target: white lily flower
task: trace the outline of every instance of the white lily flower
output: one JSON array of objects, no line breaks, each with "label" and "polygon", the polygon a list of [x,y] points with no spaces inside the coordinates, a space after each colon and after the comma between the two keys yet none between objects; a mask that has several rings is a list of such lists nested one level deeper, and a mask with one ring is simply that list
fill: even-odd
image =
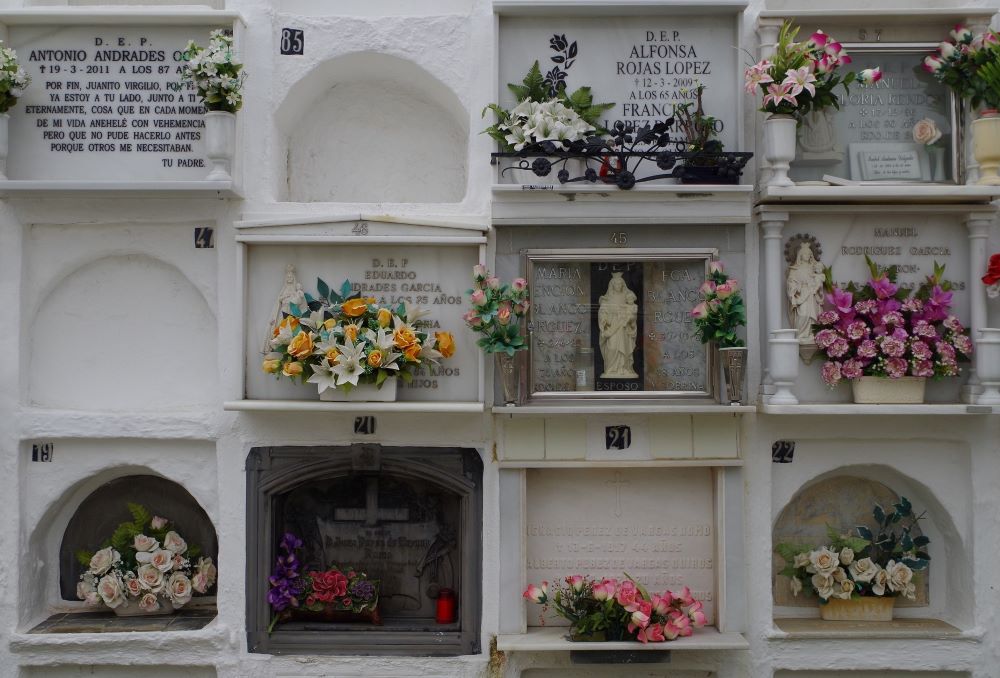
[{"label": "white lily flower", "polygon": [[337,385],[336,376],[327,359],[324,358],[319,364],[313,366],[313,373],[307,380],[308,383],[312,383],[318,385],[318,393],[322,394],[326,389],[335,389]]}]

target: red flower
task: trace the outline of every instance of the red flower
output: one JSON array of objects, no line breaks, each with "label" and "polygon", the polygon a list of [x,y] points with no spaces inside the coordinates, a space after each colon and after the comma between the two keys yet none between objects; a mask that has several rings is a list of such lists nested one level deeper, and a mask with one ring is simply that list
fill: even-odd
[{"label": "red flower", "polygon": [[326,603],[333,603],[335,599],[345,594],[347,589],[348,582],[346,577],[340,572],[336,570],[331,570],[324,572],[313,572],[308,575],[312,580],[313,588],[316,600]]},{"label": "red flower", "polygon": [[994,254],[990,257],[988,269],[982,280],[985,285],[992,285],[1000,282],[1000,253]]},{"label": "red flower", "polygon": [[352,606],[352,599],[348,597],[344,597],[342,600],[342,604],[343,604],[345,608],[351,608]]}]

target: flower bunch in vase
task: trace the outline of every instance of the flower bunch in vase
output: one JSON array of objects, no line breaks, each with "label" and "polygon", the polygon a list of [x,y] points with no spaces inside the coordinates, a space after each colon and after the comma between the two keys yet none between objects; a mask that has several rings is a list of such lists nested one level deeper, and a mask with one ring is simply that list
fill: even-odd
[{"label": "flower bunch in vase", "polygon": [[512,405],[517,399],[519,384],[515,364],[515,354],[528,348],[521,331],[521,321],[528,311],[530,304],[528,287],[525,278],[516,278],[509,284],[503,283],[489,272],[483,264],[477,264],[473,270],[473,287],[468,290],[472,307],[463,317],[468,326],[481,336],[476,343],[486,354],[495,354],[500,370],[505,402]]},{"label": "flower bunch in vase", "polygon": [[1000,253],[996,253],[990,257],[986,274],[981,279],[986,288],[988,298],[1000,298]]},{"label": "flower bunch in vase", "polygon": [[628,576],[622,581],[606,578],[599,580],[580,575],[572,575],[550,588],[548,582],[542,582],[541,586],[529,585],[523,594],[524,598],[543,606],[543,613],[549,608],[570,622],[570,639],[578,641],[611,641],[634,640],[642,643],[671,641],[681,637],[691,636],[695,628],[703,627],[707,622],[702,602],[694,598],[686,586],[678,593],[668,591],[658,594],[650,594],[645,587]]},{"label": "flower bunch in vase", "polygon": [[843,380],[858,380],[863,377],[900,378],[954,377],[960,373],[959,362],[968,360],[973,351],[972,342],[961,322],[951,313],[952,292],[950,283],[943,279],[944,267],[935,263],[933,274],[914,291],[897,285],[897,267],[881,268],[866,256],[871,278],[861,287],[851,283],[843,289],[830,283],[830,272],[827,268],[827,309],[821,312],[813,328],[816,344],[826,360],[821,369],[822,379],[832,388]]},{"label": "flower bunch in vase", "polygon": [[419,318],[427,313],[421,310],[408,308],[403,302],[394,308],[377,303],[375,299],[354,293],[350,281],[345,281],[337,291],[321,279],[317,279],[318,297],[305,293],[305,307],[291,303],[269,341],[271,351],[265,355],[261,368],[267,373],[317,385],[321,398],[328,390],[348,392],[360,385],[370,385],[380,389],[388,382],[394,390],[397,376],[408,383],[419,369],[455,354],[454,338],[448,331],[426,332],[420,328]]},{"label": "flower bunch in vase", "polygon": [[79,551],[76,555],[79,562],[87,568],[80,578],[77,588],[77,596],[91,605],[103,604],[120,615],[168,613],[187,604],[195,593],[204,594],[216,583],[217,570],[211,558],[200,557],[200,547],[187,543],[171,526],[167,519],[153,515],[143,506],[129,502],[128,507],[133,519],[119,525],[106,543],[96,552]]},{"label": "flower bunch in vase", "polygon": [[[790,578],[791,593],[796,596],[804,590],[818,597],[823,607],[833,602],[877,598],[889,599],[901,596],[913,600],[916,596],[916,586],[913,582],[915,572],[927,569],[930,559],[927,549],[930,539],[922,534],[914,535],[914,529],[923,515],[915,516],[910,501],[903,497],[888,511],[876,503],[873,512],[876,527],[860,526],[855,527],[856,536],[840,534],[828,525],[828,542],[820,547],[783,543],[774,548],[787,564],[779,573]],[[842,614],[850,607],[838,604],[833,607],[842,609],[828,612],[825,618],[831,618],[831,614]],[[885,611],[891,619],[891,600],[886,600]]]},{"label": "flower bunch in vase", "polygon": [[207,110],[235,113],[241,108],[243,100],[242,89],[246,75],[240,62],[236,61],[233,46],[233,37],[220,29],[212,31],[207,47],[201,47],[193,41],[189,41],[182,55],[184,66],[183,74],[186,81],[193,83]]},{"label": "flower bunch in vase", "polygon": [[272,631],[279,622],[294,619],[329,621],[366,621],[376,624],[382,624],[378,613],[379,581],[369,579],[366,573],[350,568],[331,567],[321,570],[308,570],[297,555],[302,547],[302,540],[292,533],[285,533],[279,545],[279,552],[272,573],[268,580],[270,588],[266,597],[274,615],[267,631]]},{"label": "flower bunch in vase", "polygon": [[714,261],[709,263],[709,272],[706,280],[699,289],[699,302],[689,313],[694,319],[696,333],[702,343],[714,342],[721,348],[743,347],[743,342],[737,335],[738,328],[746,325],[746,312],[738,281],[726,273],[722,262]]}]

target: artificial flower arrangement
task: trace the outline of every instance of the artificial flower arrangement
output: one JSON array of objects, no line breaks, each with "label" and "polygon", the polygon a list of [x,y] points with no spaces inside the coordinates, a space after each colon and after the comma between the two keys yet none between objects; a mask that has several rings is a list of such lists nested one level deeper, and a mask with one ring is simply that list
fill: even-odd
[{"label": "artificial flower arrangement", "polygon": [[187,543],[171,526],[166,518],[153,515],[142,505],[127,503],[133,520],[121,523],[101,549],[93,553],[79,550],[77,558],[87,569],[81,576],[77,588],[77,596],[91,605],[102,604],[118,612],[136,608],[144,613],[169,612],[188,603],[194,593],[205,594],[216,582],[217,570],[210,557],[200,557],[200,547]]},{"label": "artificial flower arrangement", "polygon": [[402,303],[394,308],[377,303],[375,299],[352,292],[352,284],[346,279],[337,292],[319,278],[317,284],[319,298],[305,293],[306,308],[292,303],[270,339],[271,352],[265,355],[261,368],[267,373],[317,385],[320,394],[329,389],[339,389],[347,392],[360,384],[372,384],[380,388],[390,377],[398,377],[410,383],[415,372],[429,363],[436,364],[440,358],[450,358],[455,352],[454,338],[449,332],[441,331],[432,334],[421,330],[418,321],[427,312],[408,308]]},{"label": "artificial flower arrangement", "polygon": [[816,31],[806,42],[795,42],[799,29],[786,21],[779,30],[779,38],[773,55],[759,61],[745,70],[745,90],[748,94],[763,93],[762,112],[774,114],[787,114],[800,118],[812,111],[830,107],[839,108],[838,97],[834,90],[840,86],[846,95],[855,79],[870,86],[882,78],[880,68],[866,69],[859,74],[848,72],[842,76],[837,70],[853,61],[840,44],[822,31]]},{"label": "artificial flower arrangement", "polygon": [[267,600],[274,614],[267,631],[272,632],[277,623],[298,617],[326,621],[368,621],[377,625],[382,623],[378,610],[379,590],[379,581],[369,579],[366,573],[349,568],[331,567],[325,570],[306,571],[297,554],[302,547],[302,540],[292,533],[285,533],[279,545],[280,552],[269,580]]},{"label": "artificial flower arrangement", "polygon": [[982,277],[982,281],[986,288],[988,298],[996,298],[1000,297],[1000,253],[991,255],[986,274]]},{"label": "artificial flower arrangement", "polygon": [[924,535],[912,536],[913,528],[924,515],[914,516],[910,501],[903,497],[888,511],[876,503],[872,512],[877,525],[874,531],[866,526],[856,526],[857,536],[841,535],[828,525],[829,543],[818,548],[787,543],[780,544],[774,549],[787,564],[780,574],[790,578],[791,592],[796,596],[804,589],[817,596],[823,605],[835,599],[846,600],[864,597],[903,597],[913,600],[915,596],[914,572],[926,569],[931,558],[926,549],[931,540]]},{"label": "artificial flower arrangement", "polygon": [[512,357],[518,352],[528,348],[521,333],[521,320],[527,312],[530,304],[527,283],[524,278],[516,278],[509,284],[501,283],[499,279],[491,275],[484,265],[478,264],[473,268],[473,289],[467,290],[473,307],[462,317],[470,328],[483,336],[476,342],[486,353],[503,354]]},{"label": "artificial flower arrangement", "polygon": [[223,29],[211,31],[208,47],[203,48],[190,40],[182,56],[184,67],[183,75],[185,80],[194,84],[207,110],[235,113],[241,108],[243,101],[242,88],[246,77],[242,64],[236,61],[233,49],[233,37]]},{"label": "artificial flower arrangement", "polygon": [[612,641],[636,640],[642,643],[671,641],[681,637],[692,636],[694,628],[703,627],[707,622],[702,602],[693,598],[689,589],[685,587],[678,593],[667,591],[660,594],[650,594],[645,587],[626,574],[625,580],[607,579],[596,580],[579,574],[567,577],[564,584],[554,584],[551,595],[548,582],[542,582],[541,586],[529,585],[523,594],[524,598],[543,606],[542,615],[550,606],[558,615],[570,621],[570,639],[575,640]]},{"label": "artificial flower arrangement", "polygon": [[16,103],[17,99],[23,95],[30,82],[30,78],[19,64],[15,50],[2,46],[4,42],[0,41],[0,114],[7,113]]},{"label": "artificial flower arrangement", "polygon": [[827,267],[827,303],[830,308],[822,312],[813,328],[817,347],[827,359],[821,370],[823,380],[833,388],[843,379],[855,380],[863,376],[886,377],[896,379],[906,376],[921,377],[952,377],[960,374],[959,361],[968,361],[974,348],[967,331],[951,311],[951,284],[943,279],[944,267],[934,263],[934,273],[914,291],[897,285],[897,267],[881,268],[866,256],[871,278],[860,288],[852,282],[844,290],[832,284]]},{"label": "artificial flower arrangement", "polygon": [[935,54],[925,57],[923,64],[924,69],[950,88],[961,98],[969,99],[974,109],[981,106],[991,109],[1000,108],[1000,34],[990,29],[977,35],[965,26],[957,25],[950,33],[951,40],[940,42]]},{"label": "artificial flower arrangement", "polygon": [[[675,105],[674,109],[675,125],[686,141],[688,150],[694,153],[710,155],[723,152],[723,145],[717,138],[720,121],[716,118],[705,113],[703,101],[703,96],[706,86],[700,83],[692,90],[680,89],[681,96],[691,97],[690,101]],[[693,158],[690,164],[704,164],[699,162],[707,158]]]},{"label": "artificial flower arrangement", "polygon": [[716,342],[719,348],[735,348],[743,346],[743,342],[737,335],[737,329],[746,324],[746,312],[738,281],[726,274],[722,262],[712,261],[709,265],[709,273],[706,280],[699,289],[700,301],[690,313],[694,320],[696,332],[702,343]]}]

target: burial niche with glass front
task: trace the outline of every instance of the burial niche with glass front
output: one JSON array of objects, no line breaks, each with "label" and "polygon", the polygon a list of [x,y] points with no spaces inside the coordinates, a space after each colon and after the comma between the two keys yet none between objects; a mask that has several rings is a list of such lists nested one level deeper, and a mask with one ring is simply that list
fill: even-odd
[{"label": "burial niche with glass front", "polygon": [[252,449],[248,458],[248,534],[247,627],[249,651],[276,654],[376,654],[446,656],[479,652],[481,577],[482,461],[475,449],[390,447],[357,444],[347,447],[273,447]]}]

